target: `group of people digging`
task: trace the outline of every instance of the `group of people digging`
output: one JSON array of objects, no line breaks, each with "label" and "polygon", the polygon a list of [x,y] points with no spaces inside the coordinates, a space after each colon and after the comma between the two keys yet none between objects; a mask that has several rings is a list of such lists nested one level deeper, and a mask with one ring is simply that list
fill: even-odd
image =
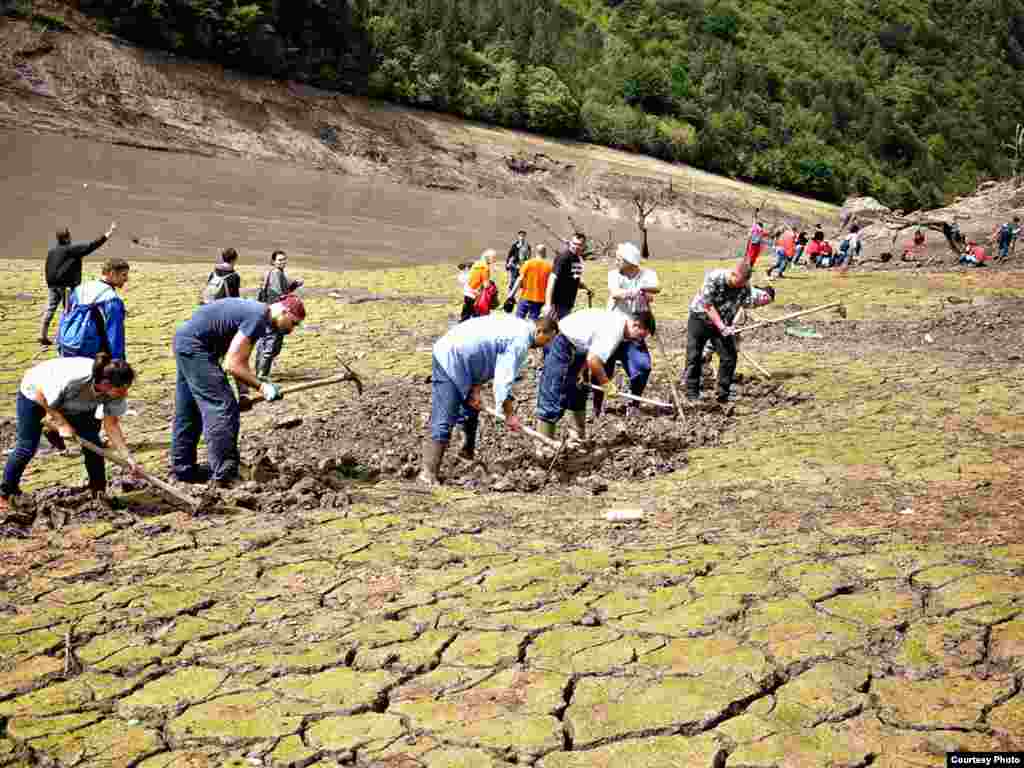
[{"label": "group of people digging", "polygon": [[[477,432],[485,385],[493,381],[493,399],[509,429],[517,433],[524,426],[515,411],[514,389],[532,347],[545,349],[536,398],[537,435],[548,442],[555,438],[558,424],[568,410],[571,420],[569,439],[580,446],[586,443],[586,404],[593,391],[595,411],[601,410],[603,398],[619,395],[613,377],[616,364],[621,363],[629,382],[630,395],[641,396],[649,378],[652,360],[645,340],[657,331],[650,305],[660,288],[655,271],[641,267],[641,251],[634,243],[624,242],[617,247],[618,266],[608,274],[608,308],[573,310],[580,288],[590,292],[583,282],[585,235],[577,232],[549,268],[529,269],[538,256],[527,261],[510,284],[508,311],[517,289],[527,294],[516,306],[516,317],[486,314],[466,317],[434,344],[432,359],[432,395],[430,436],[424,443],[420,481],[430,486],[440,483],[440,467],[456,424],[462,424],[464,436],[459,458],[475,460]],[[710,271],[691,304],[688,324],[687,363],[684,375],[687,402],[699,402],[704,349],[711,343],[720,355],[717,401],[727,402],[737,361],[733,322],[739,307],[763,306],[774,300],[775,289],[751,287],[750,276],[764,243],[756,230],[735,268]],[[492,263],[494,251],[484,251],[478,264],[481,271]],[[482,278],[465,282],[466,290],[482,291]]]},{"label": "group of people digging", "polygon": [[[0,488],[0,519],[7,533],[31,523],[32,513],[15,510],[24,471],[37,452],[43,435],[57,449],[65,449],[67,439],[78,438],[81,443],[91,496],[109,506],[104,456],[89,446],[99,446],[101,427],[113,449],[118,452],[134,475],[143,472],[129,450],[119,423],[127,408],[126,397],[137,375],[126,359],[125,307],[116,290],[126,284],[131,266],[124,259],[112,258],[103,263],[101,280],[81,284],[82,259],[104,244],[117,228],[113,223],[104,236],[87,244],[72,244],[67,228],[57,232],[58,245],[48,253],[45,273],[49,291],[39,335],[40,344],[49,348],[48,330],[57,308],[63,306],[57,342],[58,357],[31,367],[24,375],[16,398],[16,444],[7,459]],[[175,333],[172,346],[177,370],[171,451],[172,477],[187,484],[212,481],[225,488],[239,480],[240,403],[228,381],[228,373],[236,380],[240,396],[248,395],[249,387],[259,388],[261,398],[270,401],[281,399],[281,390],[269,380],[270,365],[281,349],[281,339],[306,318],[304,303],[293,291],[303,283],[286,279],[286,255],[276,250],[256,301],[238,298],[240,280],[234,270],[237,252],[228,248],[200,294],[201,305]],[[209,456],[207,464],[197,463],[199,437],[205,438]],[[254,348],[259,348],[257,371],[249,365]]]}]

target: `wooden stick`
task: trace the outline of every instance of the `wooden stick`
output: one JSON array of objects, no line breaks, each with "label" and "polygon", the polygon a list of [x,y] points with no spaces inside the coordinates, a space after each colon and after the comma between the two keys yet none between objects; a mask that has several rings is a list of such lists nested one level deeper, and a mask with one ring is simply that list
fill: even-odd
[{"label": "wooden stick", "polygon": [[[350,369],[348,373],[332,377],[306,382],[289,387],[282,388],[280,392],[282,396],[348,381],[355,381],[361,393],[361,383],[356,375]],[[255,404],[266,400],[261,392],[252,393],[242,396],[251,404]]]},{"label": "wooden stick", "polygon": [[842,306],[842,302],[834,302],[832,303],[793,313],[776,318],[756,323],[752,325],[740,327],[735,329],[735,334],[738,334],[766,326],[776,324],[781,322],[828,309],[833,309]]},{"label": "wooden stick", "polygon": [[[193,509],[197,509],[200,504],[198,500],[180,491],[171,485],[137,467],[134,467],[140,476],[152,485],[160,489],[171,496],[187,504]],[[117,454],[106,450],[79,436],[75,436],[79,443],[85,448],[99,455],[112,462],[130,469],[134,468],[132,464]]]},{"label": "wooden stick", "polygon": [[[615,396],[632,400],[665,408],[673,408],[672,404],[667,402],[659,401],[634,395],[630,393],[618,392]],[[587,386],[593,390],[603,392],[602,387],[588,383]]]},{"label": "wooden stick", "polygon": [[[560,446],[559,442],[545,436],[529,427],[522,425],[522,432],[552,448],[558,449]],[[491,408],[486,408],[485,412],[500,421],[505,421],[504,415]]]},{"label": "wooden stick", "polygon": [[740,355],[749,363],[765,376],[771,379],[771,373],[761,366],[752,356],[740,349],[738,349]]},{"label": "wooden stick", "polygon": [[[670,387],[673,400],[677,413],[678,414],[683,412],[681,404],[681,400],[677,391],[674,379],[670,378]],[[666,362],[670,362],[669,356],[661,342],[659,336],[654,336],[654,338],[658,348],[659,354],[665,357]]]}]

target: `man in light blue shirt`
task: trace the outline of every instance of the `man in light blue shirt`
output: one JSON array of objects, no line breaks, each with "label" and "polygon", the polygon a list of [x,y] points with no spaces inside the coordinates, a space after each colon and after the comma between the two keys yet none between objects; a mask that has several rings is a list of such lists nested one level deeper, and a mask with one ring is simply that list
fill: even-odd
[{"label": "man in light blue shirt", "polygon": [[455,326],[433,346],[432,375],[431,439],[425,442],[419,479],[430,487],[439,484],[440,465],[450,440],[453,426],[460,422],[463,426],[465,441],[459,457],[472,460],[474,456],[479,413],[482,406],[481,389],[484,384],[493,379],[495,403],[500,405],[509,428],[517,432],[522,426],[514,411],[512,387],[527,357],[528,349],[545,347],[558,333],[557,321],[547,317],[530,321],[504,315],[491,315],[468,320]]}]

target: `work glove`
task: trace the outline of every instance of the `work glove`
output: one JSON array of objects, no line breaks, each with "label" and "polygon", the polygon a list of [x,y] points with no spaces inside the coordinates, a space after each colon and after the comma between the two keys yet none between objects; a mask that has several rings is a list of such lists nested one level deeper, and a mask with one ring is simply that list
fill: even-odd
[{"label": "work glove", "polygon": [[270,382],[265,382],[260,385],[260,391],[264,399],[268,402],[282,399],[283,396],[278,386]]},{"label": "work glove", "polygon": [[720,329],[720,332],[723,337],[730,337],[734,335],[736,331],[735,327],[731,325],[727,325]]},{"label": "work glove", "polygon": [[610,379],[600,386],[606,398],[612,398],[618,395],[618,389],[613,380]]}]

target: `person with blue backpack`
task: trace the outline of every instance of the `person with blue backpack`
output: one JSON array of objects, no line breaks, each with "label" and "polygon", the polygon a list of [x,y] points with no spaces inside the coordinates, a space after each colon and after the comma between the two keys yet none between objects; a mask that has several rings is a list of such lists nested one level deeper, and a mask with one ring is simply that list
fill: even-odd
[{"label": "person with blue backpack", "polygon": [[126,260],[114,256],[103,263],[101,279],[85,283],[74,289],[68,302],[68,309],[61,318],[57,343],[61,357],[85,357],[94,358],[100,351],[106,351],[116,359],[126,359],[125,325],[126,311],[125,304],[116,291],[128,282],[130,266]]}]

